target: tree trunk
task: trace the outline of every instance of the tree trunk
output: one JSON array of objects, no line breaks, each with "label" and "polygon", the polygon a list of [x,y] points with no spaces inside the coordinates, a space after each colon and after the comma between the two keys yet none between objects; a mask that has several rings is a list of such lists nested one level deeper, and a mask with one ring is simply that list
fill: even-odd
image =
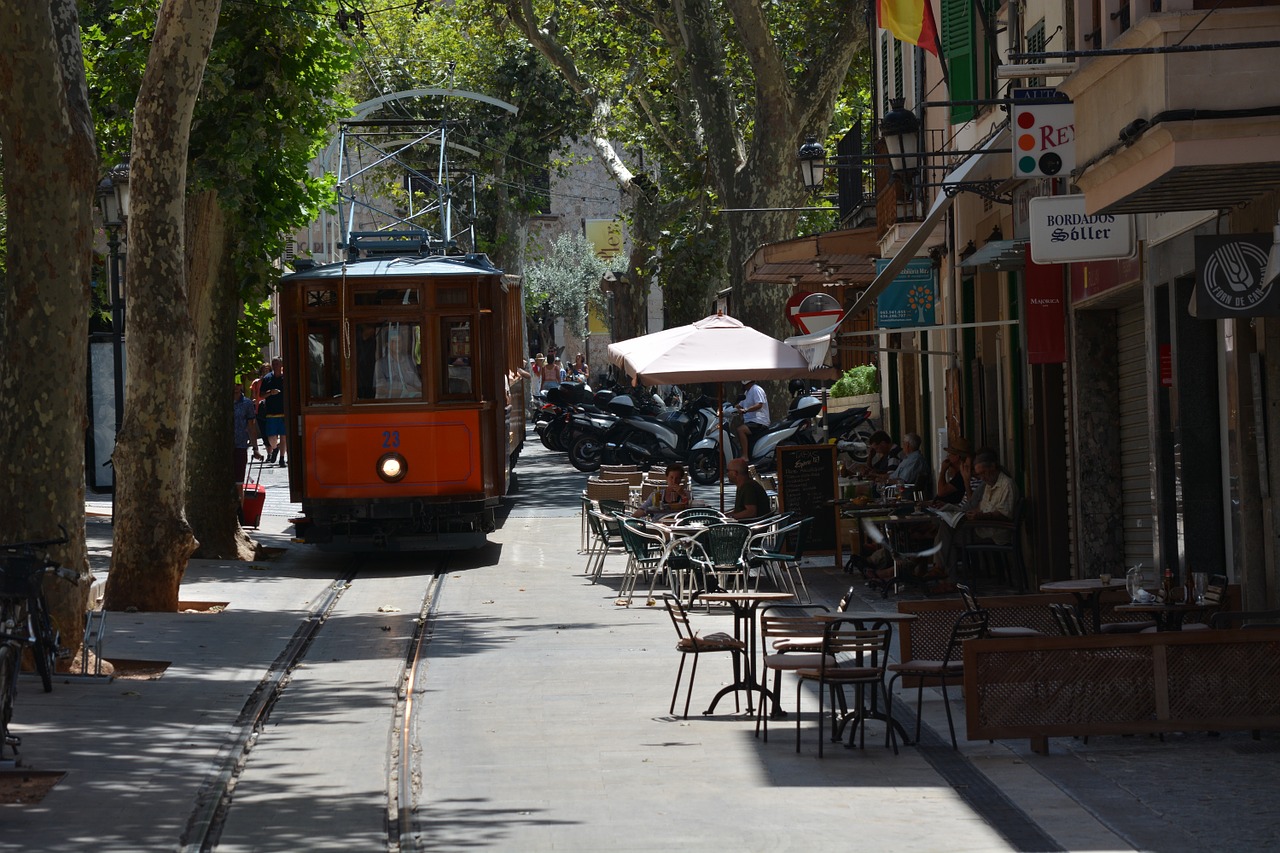
[{"label": "tree trunk", "polygon": [[0,145],[5,159],[8,261],[0,342],[0,444],[8,461],[0,486],[0,542],[53,538],[64,525],[71,541],[49,553],[63,565],[81,573],[78,585],[50,580],[46,585],[55,624],[69,646],[78,646],[89,587],[84,531],[87,335],[92,236],[91,208],[96,184],[97,163],[92,120],[89,111],[76,3],[69,0],[0,0],[0,29],[5,43],[0,52]]},{"label": "tree trunk", "polygon": [[131,170],[132,203],[129,221],[127,270],[129,323],[126,382],[131,391],[114,457],[116,478],[113,566],[107,582],[105,606],[111,610],[176,611],[180,581],[188,560],[197,544],[185,516],[186,450],[192,401],[194,350],[184,251],[184,202],[191,119],[217,21],[219,0],[168,0],[161,7],[143,81],[135,107]]},{"label": "tree trunk", "polygon": [[243,476],[232,469],[234,439],[231,406],[234,379],[236,319],[239,313],[239,296],[235,281],[227,277],[225,261],[234,248],[227,245],[225,218],[216,192],[209,190],[189,198],[186,211],[188,269],[192,321],[196,336],[194,404],[192,408],[188,445],[185,507],[188,520],[199,543],[195,556],[208,559],[253,559],[254,543],[239,527],[237,516],[240,497],[234,484]]}]

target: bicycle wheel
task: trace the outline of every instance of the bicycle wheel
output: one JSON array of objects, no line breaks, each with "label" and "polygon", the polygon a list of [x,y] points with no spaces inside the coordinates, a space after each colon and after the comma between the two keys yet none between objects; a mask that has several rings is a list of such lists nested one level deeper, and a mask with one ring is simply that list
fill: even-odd
[{"label": "bicycle wheel", "polygon": [[34,596],[28,600],[28,616],[31,635],[34,639],[31,650],[37,672],[40,676],[44,692],[51,692],[53,687],[53,676],[59,639],[53,628],[43,596]]}]

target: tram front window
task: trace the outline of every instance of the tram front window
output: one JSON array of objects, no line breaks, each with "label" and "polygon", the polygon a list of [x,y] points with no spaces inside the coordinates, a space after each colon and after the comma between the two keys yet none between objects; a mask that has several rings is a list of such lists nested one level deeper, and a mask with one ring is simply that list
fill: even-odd
[{"label": "tram front window", "polygon": [[307,384],[308,402],[314,404],[341,403],[341,373],[340,369],[338,327],[336,323],[312,321],[307,324]]},{"label": "tram front window", "polygon": [[372,324],[357,324],[356,329],[356,347],[357,399],[422,399],[421,358],[421,327],[419,323],[387,322]]}]

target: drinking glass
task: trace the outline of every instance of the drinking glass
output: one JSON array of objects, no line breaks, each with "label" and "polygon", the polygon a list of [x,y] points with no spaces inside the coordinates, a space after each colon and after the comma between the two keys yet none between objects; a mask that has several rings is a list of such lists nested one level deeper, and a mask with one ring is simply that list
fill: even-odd
[{"label": "drinking glass", "polygon": [[1126,587],[1131,603],[1137,603],[1139,594],[1143,588],[1143,574],[1140,566],[1134,566],[1128,570],[1126,577]]},{"label": "drinking glass", "polygon": [[1192,577],[1197,604],[1204,604],[1207,587],[1208,574],[1204,572],[1193,572]]}]

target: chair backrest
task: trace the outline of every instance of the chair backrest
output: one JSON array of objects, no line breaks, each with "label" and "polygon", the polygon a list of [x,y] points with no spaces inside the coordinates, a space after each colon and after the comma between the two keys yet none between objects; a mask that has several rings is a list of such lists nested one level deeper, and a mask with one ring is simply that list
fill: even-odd
[{"label": "chair backrest", "polygon": [[962,613],[953,627],[944,658],[944,662],[961,659],[963,642],[972,639],[978,639],[983,637],[987,634],[989,618],[986,610],[975,610]]},{"label": "chair backrest", "polygon": [[1087,632],[1083,622],[1074,608],[1064,603],[1052,603],[1048,606],[1059,629],[1064,636],[1084,636]]},{"label": "chair backrest", "polygon": [[599,469],[603,479],[616,479],[608,475],[634,472],[640,470],[637,465],[601,465]]},{"label": "chair backrest", "polygon": [[664,606],[673,624],[679,639],[692,645],[696,651],[696,636],[691,626],[688,614],[682,603],[674,596],[668,593],[663,595]]},{"label": "chair backrest", "polygon": [[815,646],[823,636],[827,621],[818,619],[797,604],[771,607],[761,611],[759,616],[761,645],[766,655],[772,652],[772,641],[779,639],[812,638]]},{"label": "chair backrest", "polygon": [[794,530],[791,534],[793,547],[792,554],[793,558],[797,563],[802,559],[811,527],[814,521],[813,517],[805,517],[800,519]]},{"label": "chair backrest", "polygon": [[745,524],[725,523],[710,526],[699,532],[694,539],[708,560],[715,567],[735,567],[741,563],[748,542],[752,534],[751,528]]},{"label": "chair backrest", "polygon": [[599,511],[606,516],[610,516],[624,511],[626,505],[624,501],[604,499],[598,502]]},{"label": "chair backrest", "polygon": [[982,609],[968,585],[956,584],[956,589],[961,595],[966,611],[974,611]]},{"label": "chair backrest", "polygon": [[678,512],[675,517],[676,522],[680,522],[689,520],[704,519],[722,521],[727,517],[720,511],[709,507],[694,507]]},{"label": "chair backrest", "polygon": [[586,494],[589,499],[594,501],[607,500],[614,500],[626,503],[630,496],[630,484],[624,480],[607,480],[592,478],[587,481]]},{"label": "chair backrest", "polygon": [[661,535],[650,530],[647,524],[638,519],[619,516],[618,518],[623,545],[628,554],[639,562],[652,562],[660,559],[664,549],[665,541]]},{"label": "chair backrest", "polygon": [[856,593],[857,585],[851,585],[838,602],[837,609],[840,612],[847,612],[852,603],[856,598]]},{"label": "chair backrest", "polygon": [[626,481],[630,487],[641,487],[645,482],[647,475],[642,471],[636,471],[632,472],[622,472],[612,475],[614,478]]},{"label": "chair backrest", "polygon": [[847,666],[851,663],[856,666],[880,670],[881,678],[889,660],[889,653],[892,636],[892,624],[886,621],[876,621],[868,624],[863,620],[836,618],[827,621],[823,633],[822,652],[824,669],[828,667],[828,656],[841,656],[840,663]]},{"label": "chair backrest", "polygon": [[1209,577],[1204,596],[1205,604],[1211,606],[1220,606],[1225,603],[1228,583],[1228,578],[1222,574],[1214,574]]}]

